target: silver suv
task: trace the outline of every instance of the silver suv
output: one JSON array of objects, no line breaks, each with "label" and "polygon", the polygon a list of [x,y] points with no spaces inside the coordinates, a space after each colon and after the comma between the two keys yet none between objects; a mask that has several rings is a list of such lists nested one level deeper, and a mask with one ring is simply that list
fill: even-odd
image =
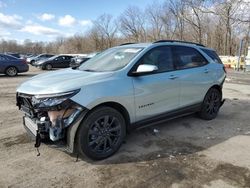
[{"label": "silver suv", "polygon": [[71,68],[38,75],[28,80],[19,86],[17,90],[17,105],[25,114],[23,118],[24,126],[30,133],[36,137],[35,147],[39,147],[41,141],[48,139],[54,141],[63,140],[68,151],[85,155],[95,160],[107,158],[116,152],[122,144],[128,130],[143,125],[164,121],[170,118],[197,112],[201,118],[208,120],[214,119],[223,103],[222,96],[222,86],[226,76],[224,67],[215,51],[200,44],[178,41],[163,40],[152,43],[142,44],[126,44],[109,49],[92,58],[77,68]]}]

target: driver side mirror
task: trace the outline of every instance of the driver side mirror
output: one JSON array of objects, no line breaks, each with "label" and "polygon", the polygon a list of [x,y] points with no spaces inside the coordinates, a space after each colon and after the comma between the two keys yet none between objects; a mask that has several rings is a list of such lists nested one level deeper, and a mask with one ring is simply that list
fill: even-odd
[{"label": "driver side mirror", "polygon": [[154,65],[142,64],[138,66],[137,70],[132,73],[134,76],[139,76],[148,74],[154,72],[158,70],[158,67]]}]

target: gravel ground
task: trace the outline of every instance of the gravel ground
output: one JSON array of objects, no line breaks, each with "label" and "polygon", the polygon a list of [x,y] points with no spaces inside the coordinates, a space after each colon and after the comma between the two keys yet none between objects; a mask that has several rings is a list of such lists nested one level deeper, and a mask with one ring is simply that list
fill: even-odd
[{"label": "gravel ground", "polygon": [[27,74],[22,74],[15,78],[11,78],[0,75],[0,170],[0,187],[96,187],[171,187],[175,188],[180,187],[213,187],[217,188],[244,187],[250,187],[250,82],[250,74],[229,71],[227,79],[223,90],[226,101],[216,119],[211,121],[204,121],[193,115],[173,120],[166,123],[136,130],[127,136],[126,141],[122,146],[118,153],[106,160],[95,162],[85,158],[76,161],[76,157],[44,144],[40,148],[41,156],[37,157],[34,142],[29,139],[22,125],[22,114],[15,105],[15,88],[22,82],[32,76],[42,72],[32,67]]}]

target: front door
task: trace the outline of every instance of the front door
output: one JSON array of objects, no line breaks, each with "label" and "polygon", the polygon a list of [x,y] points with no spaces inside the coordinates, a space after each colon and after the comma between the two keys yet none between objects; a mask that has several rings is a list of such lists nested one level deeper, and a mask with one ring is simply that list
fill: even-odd
[{"label": "front door", "polygon": [[179,104],[180,83],[178,77],[178,73],[174,70],[172,52],[171,47],[165,46],[161,46],[152,49],[145,54],[139,61],[136,65],[137,67],[141,64],[148,64],[157,66],[158,70],[150,74],[131,78],[133,79],[135,98],[136,120],[137,121],[143,120],[178,108]]}]

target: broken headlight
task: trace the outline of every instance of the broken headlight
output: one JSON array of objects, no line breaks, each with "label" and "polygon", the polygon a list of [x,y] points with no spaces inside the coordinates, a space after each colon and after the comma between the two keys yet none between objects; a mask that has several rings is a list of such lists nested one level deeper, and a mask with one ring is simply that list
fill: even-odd
[{"label": "broken headlight", "polygon": [[52,94],[36,95],[32,97],[32,105],[36,108],[43,108],[56,106],[62,103],[68,99],[72,97],[77,94],[80,90],[80,89],[76,90],[75,90],[67,92],[62,93]]}]

